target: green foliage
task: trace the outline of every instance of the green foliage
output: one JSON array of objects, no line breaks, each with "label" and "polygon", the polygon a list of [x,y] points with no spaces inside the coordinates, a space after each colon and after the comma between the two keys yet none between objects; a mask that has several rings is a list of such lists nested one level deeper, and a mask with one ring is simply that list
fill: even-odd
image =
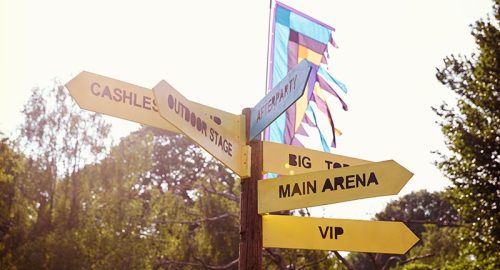
[{"label": "green foliage", "polygon": [[412,263],[414,264],[409,264],[402,268],[404,270],[430,270],[437,269],[428,265],[420,263]]},{"label": "green foliage", "polygon": [[[76,227],[81,220],[79,216],[83,184],[75,174],[85,165],[103,158],[109,143],[108,136],[110,126],[98,114],[81,111],[65,91],[63,86],[57,80],[51,89],[34,88],[30,97],[23,110],[25,120],[20,129],[20,134],[17,140],[18,147],[28,158],[23,182],[27,186],[26,195],[29,199],[29,204],[35,212],[35,223],[32,234],[39,235],[53,232],[59,224],[55,224],[53,219],[60,214],[70,217],[65,222],[67,227]],[[62,196],[64,203],[70,204],[65,213],[55,213],[56,201],[59,189],[58,182],[61,178],[65,178],[65,189]]]},{"label": "green foliage", "polygon": [[485,258],[481,260],[477,260],[474,256],[463,256],[455,261],[447,265],[442,268],[444,270],[461,270],[465,269],[470,270],[495,270],[499,269],[500,262],[498,257],[493,257]]},{"label": "green foliage", "polygon": [[77,171],[86,164],[97,161],[103,158],[110,143],[108,137],[110,125],[104,121],[100,115],[81,110],[64,89],[60,83],[55,80],[53,88],[49,89],[34,88],[30,97],[23,110],[25,119],[20,128],[20,135],[18,139],[18,144],[25,155],[34,160],[38,161],[41,168],[54,170],[50,172],[57,177],[66,176]]},{"label": "green foliage", "polygon": [[0,239],[3,239],[11,226],[10,221],[12,217],[12,210],[14,206],[15,192],[16,192],[14,179],[19,175],[21,170],[22,170],[20,157],[15,153],[11,149],[6,138],[1,138],[0,143]]},{"label": "green foliage", "polygon": [[[457,245],[452,241],[447,238],[454,234],[448,235],[460,222],[457,212],[451,204],[446,199],[446,194],[437,192],[432,193],[422,190],[413,192],[387,204],[384,210],[375,215],[375,219],[387,221],[397,221],[404,222],[421,240],[407,255],[399,256],[384,254],[350,253],[348,258],[351,263],[357,267],[356,269],[381,269],[385,266],[401,266],[405,265],[406,260],[421,256],[432,255],[429,260],[434,261],[435,257],[446,256],[442,254],[450,253],[451,259],[455,255],[452,251],[448,252],[449,249],[455,250]],[[445,241],[441,246],[439,241]],[[450,260],[447,256],[444,260]],[[451,244],[451,246],[446,246],[446,244]]]},{"label": "green foliage", "polygon": [[311,250],[276,249],[267,249],[264,253],[264,262],[263,264],[265,269],[313,269],[317,270],[336,269],[345,269],[341,262],[334,258],[333,254],[328,252]]},{"label": "green foliage", "polygon": [[[31,183],[25,198],[29,201],[33,220],[26,229],[29,236],[18,249],[11,251],[18,259],[11,264],[19,269],[58,269],[62,267],[66,269],[194,269],[219,267],[224,266],[228,269],[236,269],[239,250],[239,204],[240,188],[238,179],[219,163],[208,156],[183,137],[150,128],[144,128],[122,139],[119,144],[111,148],[108,156],[96,163],[89,164],[57,180],[53,196],[54,201],[50,225],[42,230],[37,229],[38,215],[42,208],[40,195],[45,193],[42,187],[45,179],[51,179],[52,175],[35,161],[28,159],[32,164],[24,174],[26,181]],[[283,251],[279,256],[288,266],[305,267],[309,265],[312,269],[331,269],[338,266],[338,261],[329,258],[327,252],[303,251]],[[274,260],[264,259],[268,269],[281,269]],[[78,190],[78,196],[74,196],[73,190]],[[35,176],[41,180],[36,183]]]},{"label": "green foliage", "polygon": [[154,226],[151,230],[156,236],[148,240],[152,242],[162,241],[168,244],[154,251],[156,255],[153,259],[153,264],[155,268],[169,269],[182,266],[223,265],[235,260],[238,256],[239,228],[238,218],[239,208],[239,187],[234,176],[227,171],[222,164],[208,157],[197,147],[180,135],[176,135],[150,128],[146,128],[140,131],[142,138],[147,134],[152,137],[152,159],[150,169],[139,177],[137,187],[142,193],[143,207],[148,213],[153,215],[150,224]]},{"label": "green foliage", "polygon": [[[77,230],[84,219],[83,211],[84,203],[82,196],[86,193],[88,186],[79,178],[78,173],[84,165],[102,159],[107,147],[109,127],[100,116],[86,112],[82,112],[67,94],[59,83],[55,82],[53,89],[35,88],[23,111],[26,121],[20,126],[20,134],[16,141],[18,150],[24,154],[23,169],[15,179],[14,186],[16,191],[14,197],[17,209],[10,221],[15,223],[12,235],[14,239],[7,252],[12,259],[12,268],[25,269],[49,269],[60,268],[64,265],[73,269],[88,269],[88,264],[82,256],[83,252]],[[6,165],[6,168],[16,168],[11,165]]]},{"label": "green foliage", "polygon": [[19,210],[22,205],[19,199],[18,179],[23,169],[22,158],[16,153],[12,149],[7,138],[0,138],[0,269],[8,269],[12,266],[15,259],[13,254],[9,251],[16,247],[16,243],[19,237],[23,236],[19,234],[19,230],[22,226],[25,218]]},{"label": "green foliage", "polygon": [[421,242],[422,244],[415,247],[410,251],[407,257],[412,258],[420,258],[418,261],[404,266],[402,269],[410,269],[407,267],[417,267],[415,265],[420,265],[424,263],[431,269],[441,269],[460,258],[461,258],[459,242],[459,232],[460,228],[454,227],[441,227],[434,224],[427,224],[423,226],[426,228],[421,237]]},{"label": "green foliage", "polygon": [[452,203],[456,207],[467,226],[461,235],[464,242],[463,246],[479,261],[500,256],[500,193],[499,189],[500,181],[500,108],[499,80],[500,68],[500,46],[499,5],[500,1],[496,0],[494,6],[494,18],[477,21],[472,28],[472,34],[478,47],[478,53],[468,57],[461,56],[457,57],[452,55],[444,60],[444,67],[436,72],[438,80],[458,95],[458,101],[455,108],[445,104],[434,110],[442,119],[440,125],[445,136],[445,141],[450,153],[441,155],[441,160],[436,164],[453,183],[450,192]]},{"label": "green foliage", "polygon": [[447,226],[456,224],[460,222],[458,214],[456,210],[446,199],[444,193],[430,193],[424,190],[413,192],[389,203],[382,212],[376,214],[374,219],[388,221],[401,221],[407,223],[410,228],[419,238],[425,230],[424,223],[426,222],[438,224],[442,226]]}]

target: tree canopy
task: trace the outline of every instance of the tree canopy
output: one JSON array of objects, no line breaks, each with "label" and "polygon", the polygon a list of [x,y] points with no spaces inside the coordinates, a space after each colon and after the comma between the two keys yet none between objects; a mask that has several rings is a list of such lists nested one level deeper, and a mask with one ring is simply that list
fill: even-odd
[{"label": "tree canopy", "polygon": [[440,124],[449,153],[440,153],[440,159],[436,164],[451,181],[453,185],[450,189],[450,198],[465,223],[466,227],[462,235],[467,242],[467,246],[472,256],[479,261],[488,258],[496,258],[498,265],[500,265],[500,149],[500,95],[499,91],[500,79],[500,29],[499,22],[500,18],[499,7],[500,1],[495,0],[493,10],[493,16],[477,21],[472,27],[472,35],[477,45],[478,51],[470,56],[456,56],[452,55],[444,59],[444,67],[437,70],[437,75],[438,80],[456,94],[457,102],[454,106],[446,104],[434,109],[441,118]]}]

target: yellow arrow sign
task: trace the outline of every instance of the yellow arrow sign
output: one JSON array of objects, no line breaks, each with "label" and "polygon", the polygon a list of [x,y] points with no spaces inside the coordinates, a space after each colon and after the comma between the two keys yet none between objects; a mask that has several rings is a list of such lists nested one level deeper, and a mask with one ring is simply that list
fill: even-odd
[{"label": "yellow arrow sign", "polygon": [[152,90],[107,77],[84,71],[78,75],[66,84],[66,87],[79,106],[84,109],[116,117],[167,130],[179,133],[179,130],[160,116],[158,112],[158,106],[153,94]]},{"label": "yellow arrow sign", "polygon": [[401,222],[334,219],[287,216],[265,215],[262,217],[263,231],[263,246],[270,248],[282,248],[327,250],[348,251],[378,253],[404,254],[415,244],[419,241],[418,237]]},{"label": "yellow arrow sign", "polygon": [[331,169],[370,163],[370,161],[329,153],[309,149],[305,148],[282,144],[269,142],[263,142],[263,169],[265,173],[271,172],[283,175],[292,175],[323,170],[327,170]]},{"label": "yellow arrow sign", "polygon": [[412,176],[414,174],[392,160],[376,162],[356,166],[339,168],[334,170],[328,170],[264,180],[258,181],[258,213],[264,213],[329,204],[365,198],[397,194]]},{"label": "yellow arrow sign", "polygon": [[249,177],[249,146],[246,145],[245,128],[245,121],[244,116],[240,116],[240,121],[230,130],[223,126],[219,125],[207,116],[205,112],[206,107],[190,101],[182,95],[165,81],[160,81],[153,89],[154,94],[158,101],[160,115],[175,126],[216,158],[222,162],[236,173],[242,177]]},{"label": "yellow arrow sign", "polygon": [[[180,133],[177,128],[160,116],[158,112],[158,105],[155,99],[152,89],[146,88],[111,78],[89,72],[83,71],[65,85],[79,106],[84,109],[128,120],[170,131]],[[203,105],[197,104],[212,122],[229,130],[240,133],[239,127],[241,121],[240,116]]]}]

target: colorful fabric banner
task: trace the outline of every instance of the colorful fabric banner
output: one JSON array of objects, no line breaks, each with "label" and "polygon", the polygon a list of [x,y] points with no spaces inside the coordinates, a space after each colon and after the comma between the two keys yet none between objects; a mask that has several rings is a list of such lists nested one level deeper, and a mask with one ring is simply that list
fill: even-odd
[{"label": "colorful fabric banner", "polygon": [[332,37],[333,28],[303,13],[276,1],[273,9],[272,18],[268,67],[268,92],[285,77],[289,71],[303,59],[307,59],[313,67],[305,93],[301,98],[273,123],[269,127],[265,133],[265,140],[281,143],[308,147],[329,152],[331,147],[335,147],[336,143],[332,104],[328,102],[326,96],[330,95],[336,98],[344,110],[348,109],[347,105],[344,100],[344,96],[347,92],[345,85],[331,75],[326,67],[328,58],[328,48],[330,43],[333,47],[337,47]]}]

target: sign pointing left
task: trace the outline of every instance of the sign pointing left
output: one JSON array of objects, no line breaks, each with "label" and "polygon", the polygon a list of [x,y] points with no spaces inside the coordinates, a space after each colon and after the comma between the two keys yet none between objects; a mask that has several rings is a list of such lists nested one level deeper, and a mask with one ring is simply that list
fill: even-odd
[{"label": "sign pointing left", "polygon": [[[139,86],[108,77],[85,71],[83,71],[65,85],[68,90],[79,106],[84,109],[128,120],[142,124],[178,133],[182,132],[161,116],[160,117],[158,104],[154,96],[152,89]],[[241,125],[241,120],[239,116],[207,106],[192,102],[203,112],[207,119],[209,119],[215,124],[229,130],[234,131],[234,136],[239,136],[244,131],[238,130]]]},{"label": "sign pointing left", "polygon": [[230,129],[218,124],[207,116],[205,112],[206,107],[189,100],[181,94],[163,79],[153,89],[154,94],[158,101],[160,115],[166,120],[175,126],[208,152],[227,166],[241,177],[248,177],[250,174],[249,170],[250,166],[249,157],[249,146],[246,145],[245,128],[243,115],[240,123]]},{"label": "sign pointing left", "polygon": [[160,116],[158,112],[158,105],[154,97],[152,90],[125,82],[100,75],[85,71],[83,71],[65,85],[80,108],[136,122],[146,125],[178,133],[180,133],[180,131]]}]

